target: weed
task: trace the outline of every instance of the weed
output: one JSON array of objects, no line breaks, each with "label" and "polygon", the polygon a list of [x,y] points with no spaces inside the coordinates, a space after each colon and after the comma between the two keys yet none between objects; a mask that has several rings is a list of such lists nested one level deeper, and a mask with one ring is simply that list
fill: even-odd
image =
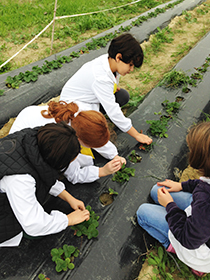
[{"label": "weed", "polygon": [[[147,259],[148,265],[153,267],[153,271],[154,275],[150,278],[153,280],[162,280],[162,279],[166,280],[181,279],[192,280],[196,280],[197,278],[192,272],[190,268],[178,259],[178,258],[174,253],[173,256],[168,254],[165,249],[161,246],[155,246],[155,248],[147,254]],[[202,279],[209,280],[210,278],[210,274],[206,274],[206,276],[203,276]]]},{"label": "weed", "polygon": [[115,191],[111,188],[109,188],[109,195],[118,195],[118,192]]},{"label": "weed", "polygon": [[192,23],[197,22],[197,18],[193,18],[191,13],[186,12],[188,11],[183,11],[182,14],[185,15],[185,19],[188,23]]},{"label": "weed", "polygon": [[140,95],[132,95],[129,100],[128,105],[130,106],[137,107],[144,97]]},{"label": "weed", "polygon": [[137,154],[135,150],[132,150],[131,153],[128,158],[129,158],[130,161],[134,163],[141,162],[142,158],[142,157]]},{"label": "weed", "polygon": [[71,270],[74,269],[74,265],[73,262],[75,257],[78,257],[79,253],[79,250],[75,247],[74,246],[65,244],[64,246],[63,244],[63,248],[53,248],[51,251],[52,261],[56,263],[56,268],[55,268],[57,272],[66,271],[69,269]]},{"label": "weed", "polygon": [[91,206],[88,205],[86,208],[90,213],[90,217],[88,221],[85,221],[79,224],[75,225],[71,227],[75,232],[75,236],[76,235],[79,237],[83,235],[85,235],[90,239],[98,236],[98,230],[95,228],[97,228],[99,224],[98,222],[99,216],[98,217],[92,209],[91,211]]},{"label": "weed", "polygon": [[158,84],[158,86],[162,86],[163,85],[167,87],[176,88],[180,86],[181,85],[187,85],[190,79],[189,76],[188,76],[181,70],[178,71],[174,69],[175,70],[170,71],[170,72],[165,74],[162,81]]},{"label": "weed", "polygon": [[121,169],[115,173],[113,177],[112,176],[112,181],[116,181],[117,182],[122,183],[126,181],[129,181],[130,177],[131,176],[135,176],[135,169],[133,168],[127,168],[126,169],[125,164],[123,164]]}]

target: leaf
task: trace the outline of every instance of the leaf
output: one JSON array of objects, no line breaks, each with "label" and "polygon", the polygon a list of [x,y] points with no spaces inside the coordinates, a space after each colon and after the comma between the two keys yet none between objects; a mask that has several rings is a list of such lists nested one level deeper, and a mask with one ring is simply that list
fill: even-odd
[{"label": "leaf", "polygon": [[64,246],[63,244],[63,250],[66,258],[70,258],[73,253],[75,252],[76,248],[75,247],[70,245],[69,247],[66,243]]},{"label": "leaf", "polygon": [[74,269],[75,265],[73,263],[69,263],[68,266],[68,267],[70,270]]},{"label": "leaf", "polygon": [[156,261],[152,258],[148,258],[148,264],[151,265],[157,265]]},{"label": "leaf", "polygon": [[153,273],[158,274],[159,274],[159,270],[157,268],[153,268],[152,272],[153,270]]},{"label": "leaf", "polygon": [[55,261],[56,263],[57,259],[60,259],[62,254],[63,254],[64,251],[60,248],[59,249],[55,248],[54,247],[51,251],[52,261]]},{"label": "leaf", "polygon": [[163,258],[164,253],[163,250],[163,249],[160,245],[158,248],[158,255],[160,259],[161,262]]},{"label": "leaf", "polygon": [[61,272],[62,270],[66,271],[67,269],[67,264],[64,260],[60,259],[58,259],[56,263],[56,270],[57,272]]}]

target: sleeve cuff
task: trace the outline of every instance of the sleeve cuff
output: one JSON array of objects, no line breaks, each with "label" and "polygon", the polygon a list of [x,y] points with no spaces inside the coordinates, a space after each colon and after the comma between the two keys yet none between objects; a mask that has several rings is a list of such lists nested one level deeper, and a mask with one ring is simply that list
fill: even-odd
[{"label": "sleeve cuff", "polygon": [[49,192],[51,196],[52,195],[55,196],[55,197],[59,195],[65,188],[65,186],[63,182],[56,180],[56,182],[51,188]]}]

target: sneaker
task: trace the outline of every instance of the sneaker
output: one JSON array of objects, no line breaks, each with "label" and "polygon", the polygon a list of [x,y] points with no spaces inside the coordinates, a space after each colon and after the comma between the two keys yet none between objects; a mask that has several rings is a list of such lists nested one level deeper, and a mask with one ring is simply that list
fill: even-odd
[{"label": "sneaker", "polygon": [[176,253],[174,248],[173,247],[171,243],[166,250],[168,252],[172,253]]},{"label": "sneaker", "polygon": [[200,277],[204,276],[206,273],[200,272],[191,268],[192,273]]}]

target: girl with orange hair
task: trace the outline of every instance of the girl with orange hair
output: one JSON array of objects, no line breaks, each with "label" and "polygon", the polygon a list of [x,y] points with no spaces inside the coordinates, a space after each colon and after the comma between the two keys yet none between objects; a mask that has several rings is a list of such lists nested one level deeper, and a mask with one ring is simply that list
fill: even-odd
[{"label": "girl with orange hair", "polygon": [[[93,110],[85,111],[80,111],[78,105],[72,102],[68,103],[61,101],[58,102],[52,101],[46,106],[30,106],[25,108],[20,112],[12,126],[10,133],[13,133],[24,128],[32,128],[54,122],[59,123],[63,121],[70,125],[76,132],[79,141],[82,146],[81,151],[77,158],[72,162],[64,173],[68,180],[74,184],[81,183],[92,182],[100,178],[111,174],[117,172],[126,161],[123,157],[118,156],[118,152],[114,144],[109,141],[110,134],[106,120],[102,113]],[[83,150],[88,150],[84,148],[93,148],[104,157],[110,160],[107,164],[102,167],[98,167],[94,166],[92,150],[88,149],[89,154],[83,154]]]}]

